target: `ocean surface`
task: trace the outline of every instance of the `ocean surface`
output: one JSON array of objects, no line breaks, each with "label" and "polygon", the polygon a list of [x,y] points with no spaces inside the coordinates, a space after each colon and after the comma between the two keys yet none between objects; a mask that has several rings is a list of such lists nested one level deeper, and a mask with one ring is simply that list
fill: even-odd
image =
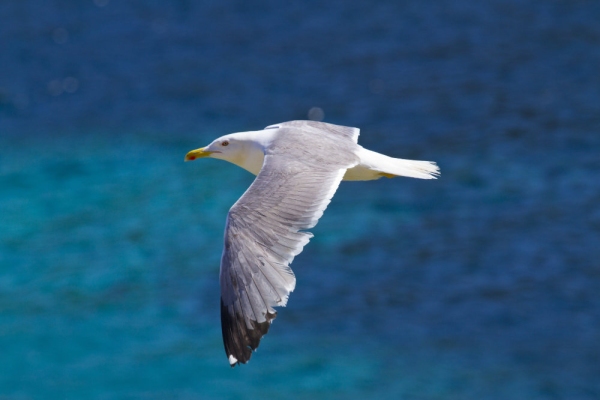
[{"label": "ocean surface", "polygon": [[[344,1],[206,1],[24,0],[0,3],[0,377],[0,399],[548,399],[600,399],[600,3],[596,1]],[[361,128],[360,144],[391,156],[436,161],[443,171],[440,180],[389,179],[343,183],[313,233],[315,237],[293,263],[298,285],[249,363],[231,370],[224,353],[220,330],[218,272],[227,210],[253,181],[251,174],[216,159],[183,163],[185,153],[225,134],[308,117]]]}]

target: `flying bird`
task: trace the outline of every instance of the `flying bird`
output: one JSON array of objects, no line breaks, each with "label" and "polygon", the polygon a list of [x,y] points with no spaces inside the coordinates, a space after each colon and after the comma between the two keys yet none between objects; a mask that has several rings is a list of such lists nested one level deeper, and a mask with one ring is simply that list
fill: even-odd
[{"label": "flying bird", "polygon": [[403,176],[424,179],[436,179],[440,170],[434,162],[393,158],[364,148],[357,144],[360,129],[313,121],[291,121],[268,126],[263,130],[234,133],[220,137],[205,147],[190,151],[185,157],[185,162],[207,157],[228,161],[256,175],[255,180],[229,211],[225,228],[224,245],[220,267],[221,309],[222,334],[227,358],[232,367],[248,361],[277,315],[274,307],[286,306],[289,294],[295,289],[296,278],[289,265],[313,236],[307,229],[314,227],[326,208],[342,180],[355,181]]}]

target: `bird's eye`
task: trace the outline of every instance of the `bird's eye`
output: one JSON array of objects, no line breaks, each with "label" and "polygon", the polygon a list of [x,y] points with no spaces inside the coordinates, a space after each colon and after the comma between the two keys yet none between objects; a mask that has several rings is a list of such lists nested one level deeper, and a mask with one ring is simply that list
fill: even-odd
[{"label": "bird's eye", "polygon": [[229,145],[229,141],[226,140],[222,142],[221,145],[223,146],[227,146]]}]

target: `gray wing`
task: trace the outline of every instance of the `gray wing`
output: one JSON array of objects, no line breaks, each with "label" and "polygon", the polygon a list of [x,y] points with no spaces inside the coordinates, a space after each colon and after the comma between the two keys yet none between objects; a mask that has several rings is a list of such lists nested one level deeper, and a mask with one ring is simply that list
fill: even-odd
[{"label": "gray wing", "polygon": [[250,187],[230,210],[227,220],[220,274],[221,296],[221,320],[225,350],[231,366],[248,361],[277,314],[273,307],[286,305],[289,294],[295,288],[295,277],[289,265],[313,235],[305,230],[315,226],[339,185],[346,170],[359,162],[356,152],[358,147],[351,137],[324,129],[315,130],[295,127],[279,127],[277,138],[267,150],[263,167]]},{"label": "gray wing", "polygon": [[295,120],[268,126],[264,129],[285,128],[289,128],[300,129],[306,132],[315,132],[319,131],[323,133],[326,132],[330,134],[352,139],[351,140],[356,144],[361,130],[359,128],[342,126],[338,125],[315,121],[301,120]]}]

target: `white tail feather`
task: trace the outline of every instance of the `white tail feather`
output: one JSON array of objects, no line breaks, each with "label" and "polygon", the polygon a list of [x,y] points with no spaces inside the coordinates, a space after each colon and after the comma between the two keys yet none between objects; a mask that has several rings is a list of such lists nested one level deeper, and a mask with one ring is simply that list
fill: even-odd
[{"label": "white tail feather", "polygon": [[423,179],[436,179],[440,174],[440,170],[435,162],[401,159],[388,157],[389,161],[385,163],[385,168],[382,172],[398,176],[402,176]]},{"label": "white tail feather", "polygon": [[379,172],[384,176],[390,177],[397,176],[402,176],[423,179],[436,179],[440,174],[439,168],[435,162],[411,160],[406,159],[394,158],[369,150],[363,148],[360,154],[362,163],[366,164],[370,170]]},{"label": "white tail feather", "polygon": [[440,171],[435,162],[411,160],[394,158],[360,147],[358,154],[360,158],[360,163],[354,167],[347,170],[343,180],[355,181],[374,180],[382,177],[386,177],[390,178],[398,176],[402,176],[423,179],[435,179],[440,175]]}]

